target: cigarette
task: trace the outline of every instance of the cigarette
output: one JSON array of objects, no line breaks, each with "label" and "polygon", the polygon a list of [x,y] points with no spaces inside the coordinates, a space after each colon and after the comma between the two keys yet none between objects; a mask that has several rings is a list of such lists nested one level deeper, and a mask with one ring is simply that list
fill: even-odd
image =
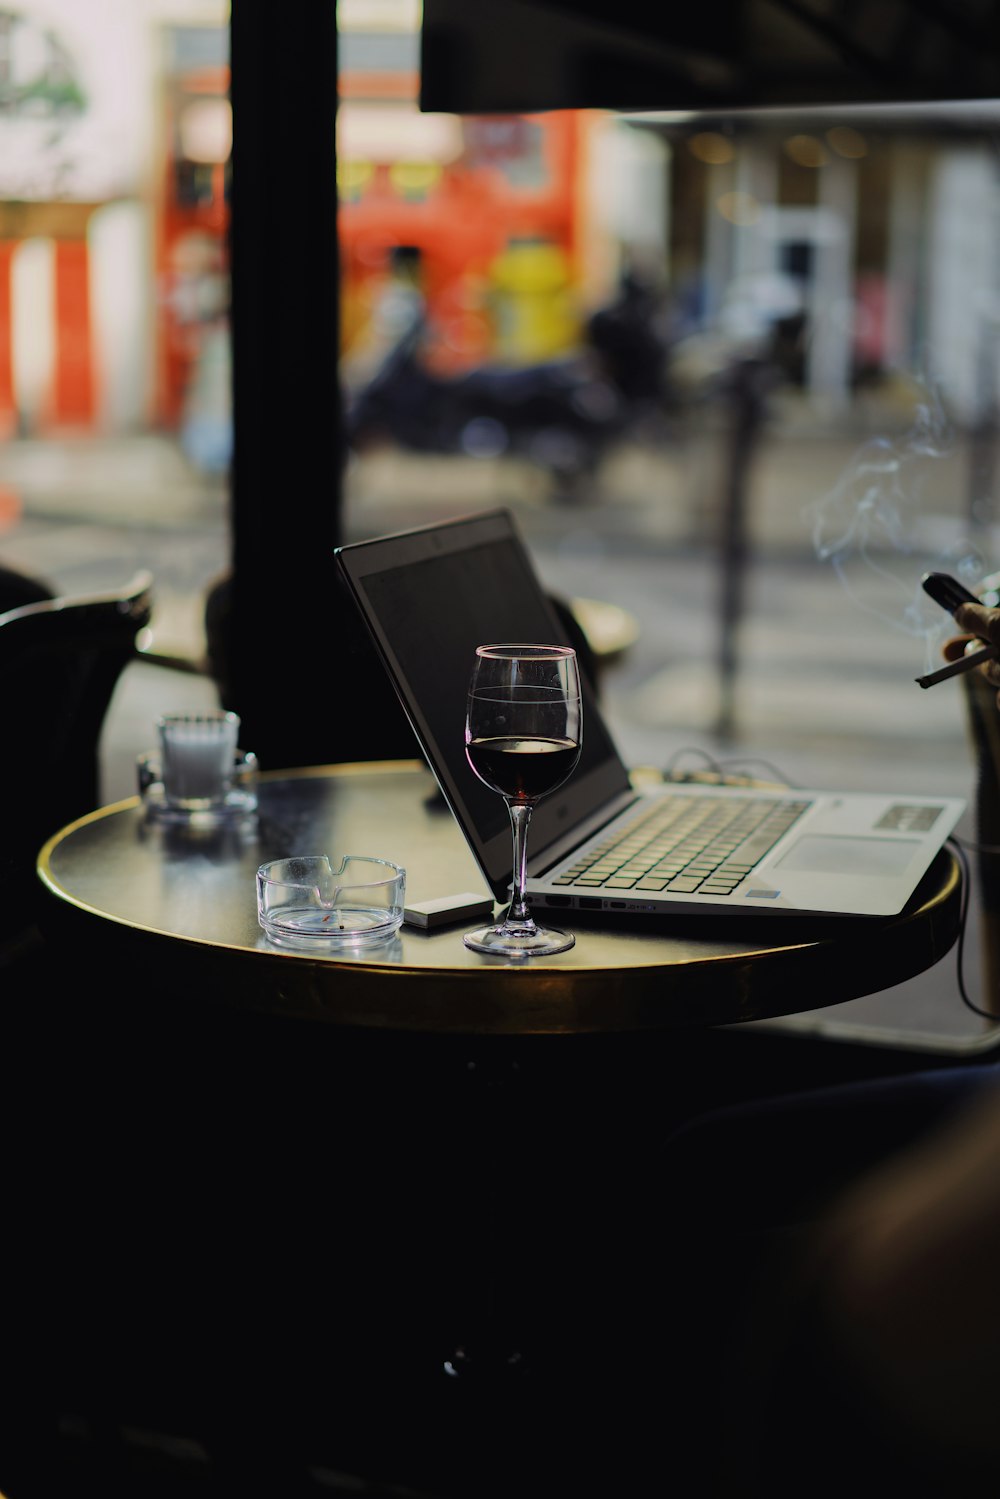
[{"label": "cigarette", "polygon": [[927,675],[915,678],[916,682],[923,688],[928,688],[938,683],[962,674],[987,661],[996,659],[999,653],[997,647],[989,645],[960,658]]}]

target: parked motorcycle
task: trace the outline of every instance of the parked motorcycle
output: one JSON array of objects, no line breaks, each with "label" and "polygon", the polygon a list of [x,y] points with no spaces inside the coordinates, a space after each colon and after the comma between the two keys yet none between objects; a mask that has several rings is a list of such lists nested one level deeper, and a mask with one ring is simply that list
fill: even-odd
[{"label": "parked motorcycle", "polygon": [[632,277],[624,277],[618,299],[591,315],[585,327],[586,343],[579,353],[521,368],[485,364],[455,376],[435,373],[422,355],[428,329],[423,311],[416,315],[370,379],[346,398],[346,437],[355,452],[388,443],[412,452],[488,457],[512,456],[525,458],[551,475],[554,498],[576,498],[615,444],[641,436],[661,440],[666,435],[669,400],[667,341],[661,328],[658,298]]}]

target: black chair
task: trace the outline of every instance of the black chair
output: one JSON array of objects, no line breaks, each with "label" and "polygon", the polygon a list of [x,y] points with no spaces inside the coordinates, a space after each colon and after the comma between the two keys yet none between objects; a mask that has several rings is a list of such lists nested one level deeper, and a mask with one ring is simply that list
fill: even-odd
[{"label": "black chair", "polygon": [[[61,1321],[49,1316],[54,1293],[47,1244],[71,1237],[67,1188],[74,1165],[89,1166],[84,1147],[67,1161],[66,1135],[55,1121],[71,1116],[82,1129],[90,1102],[85,1091],[86,1065],[80,1066],[80,1034],[67,1020],[79,1011],[78,1027],[85,1026],[87,988],[71,951],[57,955],[43,936],[45,890],[36,873],[36,857],[47,838],[60,827],[100,805],[101,736],[108,707],[124,668],[138,656],[137,639],[152,613],[152,573],[142,569],[120,588],[86,595],[56,597],[0,612],[0,695],[4,717],[0,748],[0,789],[4,798],[0,830],[0,1054],[4,1062],[4,1087],[0,1091],[0,1212],[23,1231],[8,1237],[0,1257],[0,1278],[18,1291],[0,1301],[8,1379],[0,1406],[0,1488],[13,1496],[49,1493],[47,1460],[55,1419],[46,1394],[37,1328]],[[75,1094],[66,1085],[80,1074]]]},{"label": "black chair", "polygon": [[0,745],[0,782],[5,800],[0,850],[0,968],[17,959],[24,945],[31,946],[41,889],[35,872],[36,855],[49,835],[100,804],[100,738],[109,703],[125,666],[137,657],[137,636],[151,619],[153,574],[141,569],[121,588],[87,595],[63,596],[0,613],[0,693],[4,714],[4,732]]}]

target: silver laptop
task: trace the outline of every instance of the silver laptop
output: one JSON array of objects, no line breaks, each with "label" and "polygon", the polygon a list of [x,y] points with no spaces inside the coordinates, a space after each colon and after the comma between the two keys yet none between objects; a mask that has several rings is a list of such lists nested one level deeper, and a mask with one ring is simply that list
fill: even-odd
[{"label": "silver laptop", "polygon": [[[530,901],[535,908],[617,913],[640,920],[678,913],[889,915],[902,911],[965,809],[965,801],[951,797],[806,790],[775,791],[671,782],[634,789],[593,694],[584,683],[583,748],[576,772],[565,785],[535,806],[528,843]],[[465,693],[478,644],[516,640],[569,644],[509,511],[498,510],[337,548],[337,562],[439,786],[497,900],[508,899],[511,875],[511,835],[505,803],[474,776],[464,752]]]}]

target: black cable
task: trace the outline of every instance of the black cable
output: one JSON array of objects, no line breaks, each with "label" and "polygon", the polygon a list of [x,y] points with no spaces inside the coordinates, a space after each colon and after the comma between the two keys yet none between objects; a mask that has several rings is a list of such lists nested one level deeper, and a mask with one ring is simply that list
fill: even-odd
[{"label": "black cable", "polygon": [[723,760],[717,759],[700,747],[690,746],[677,751],[668,762],[663,772],[664,779],[681,779],[675,768],[679,760],[686,755],[696,756],[702,761],[709,772],[724,779],[727,771],[737,767],[745,767],[756,766],[765,768],[782,786],[794,788],[794,784],[772,763],[760,757],[735,757]]},{"label": "black cable", "polygon": [[674,768],[679,760],[685,755],[693,755],[698,756],[708,769],[712,773],[721,775],[721,768],[718,762],[706,751],[698,747],[692,746],[678,750],[667,763],[663,772],[664,779],[669,779],[677,776]]},{"label": "black cable", "polygon": [[952,836],[955,842],[960,843],[965,849],[981,855],[986,855],[993,856],[1000,855],[1000,845],[982,844],[954,834]]},{"label": "black cable", "polygon": [[771,773],[780,784],[796,790],[796,783],[791,780],[778,768],[772,762],[760,757],[734,757],[734,758],[717,762],[720,768],[739,766],[755,766],[762,767]]},{"label": "black cable", "polygon": [[996,1024],[1000,1018],[995,1014],[982,1008],[971,999],[966,988],[964,974],[964,949],[971,889],[971,871],[967,853],[962,840],[953,836],[946,839],[946,846],[950,846],[959,861],[962,872],[962,889],[960,898],[959,929],[956,958],[958,991],[963,1003],[975,1014]]}]

